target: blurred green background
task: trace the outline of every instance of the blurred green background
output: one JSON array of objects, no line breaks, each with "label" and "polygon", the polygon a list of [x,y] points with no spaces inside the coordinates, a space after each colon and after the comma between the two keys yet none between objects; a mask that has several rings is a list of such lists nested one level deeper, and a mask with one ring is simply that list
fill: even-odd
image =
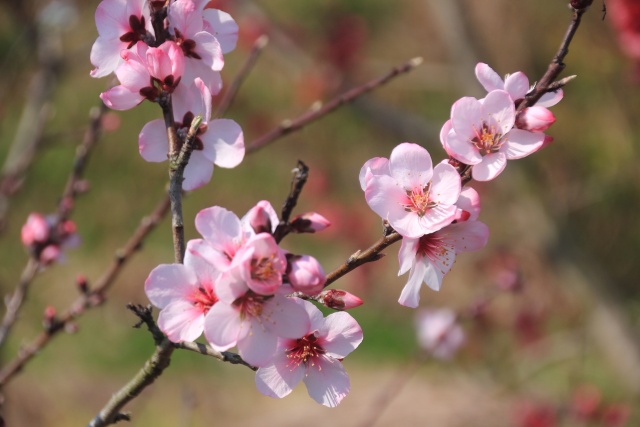
[{"label": "blurred green background", "polygon": [[[385,408],[377,425],[494,426],[606,426],[604,413],[614,404],[630,416],[627,426],[638,425],[640,293],[640,251],[638,155],[640,93],[633,63],[621,53],[609,18],[603,20],[598,1],[586,16],[570,49],[565,74],[579,76],[565,89],[565,99],[553,109],[558,121],[547,131],[556,141],[530,158],[511,163],[498,180],[476,186],[484,202],[481,218],[491,229],[490,245],[479,253],[461,254],[439,293],[423,291],[421,306],[447,306],[476,317],[465,325],[469,341],[453,363],[425,362],[411,372],[418,350],[413,331],[414,312],[395,303],[407,277],[397,277],[396,244],[381,261],[357,270],[334,285],[363,297],[365,305],[352,311],[364,330],[365,342],[345,363],[352,379],[352,392],[336,410],[324,409],[308,398],[302,386],[282,402],[263,397],[255,390],[251,371],[178,351],[165,375],[130,406],[134,425],[172,426],[251,425],[362,425],[377,408]],[[287,195],[292,169],[299,158],[310,166],[311,175],[296,212],[318,211],[332,221],[332,227],[319,235],[290,236],[283,245],[292,252],[313,254],[328,272],[381,236],[381,220],[367,207],[357,179],[360,167],[369,158],[388,155],[396,144],[407,140],[427,147],[436,163],[445,157],[437,135],[455,100],[463,96],[484,96],[472,69],[478,61],[489,63],[499,74],[523,70],[533,82],[544,73],[570,21],[571,13],[564,1],[442,0],[244,1],[214,1],[215,5],[231,13],[241,27],[238,48],[225,56],[224,80],[228,84],[243,64],[256,37],[266,33],[271,40],[225,117],[234,119],[243,127],[247,144],[285,120],[306,112],[316,100],[326,101],[419,55],[425,59],[419,68],[349,105],[247,157],[236,170],[215,169],[211,183],[184,198],[187,238],[197,238],[192,217],[203,208],[219,204],[242,215],[259,200],[268,199],[278,210]],[[59,66],[50,80],[41,143],[21,189],[11,197],[0,240],[0,290],[7,295],[15,286],[28,257],[20,242],[20,228],[29,212],[52,213],[61,194],[89,115],[109,81],[89,78],[89,51],[97,35],[93,15],[98,2],[48,1],[8,1],[0,10],[0,158],[4,161],[15,138],[33,80],[51,54],[59,55]],[[3,416],[11,426],[65,426],[86,424],[154,350],[149,333],[131,328],[136,319],[124,308],[127,302],[147,304],[142,285],[152,267],[173,261],[169,221],[165,220],[124,269],[104,305],[81,316],[76,333],[59,336],[4,389]],[[131,111],[108,113],[108,127],[92,155],[86,176],[91,190],[79,197],[73,215],[83,244],[67,253],[66,262],[43,271],[33,284],[29,297],[0,361],[6,363],[41,330],[46,305],[63,312],[78,295],[74,280],[79,273],[95,281],[140,222],[162,197],[167,179],[166,164],[145,163],[137,152],[137,134],[146,121],[160,117],[158,106],[146,102]],[[500,291],[492,275],[505,257],[514,262],[525,287],[519,292]],[[596,390],[601,399],[594,419],[579,419],[574,413],[584,390]],[[546,424],[530,424],[538,412]]]}]

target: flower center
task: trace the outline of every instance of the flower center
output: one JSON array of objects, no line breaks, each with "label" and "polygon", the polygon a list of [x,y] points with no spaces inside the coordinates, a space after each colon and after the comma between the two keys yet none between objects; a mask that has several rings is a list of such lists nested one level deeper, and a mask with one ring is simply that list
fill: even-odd
[{"label": "flower center", "polygon": [[314,359],[326,353],[326,352],[317,342],[317,338],[314,332],[296,340],[295,345],[286,351],[287,357],[290,361],[286,365],[291,368],[298,368],[302,363],[306,364],[310,362],[311,366],[315,366]]},{"label": "flower center", "polygon": [[277,276],[279,276],[279,272],[275,265],[274,260],[275,255],[271,255],[270,257],[266,258],[255,259],[255,258],[251,260],[251,275],[252,279],[256,280],[267,281]]},{"label": "flower center", "polygon": [[218,300],[217,296],[211,287],[200,287],[194,293],[191,298],[192,304],[200,310],[206,315],[210,309]]},{"label": "flower center", "polygon": [[263,310],[263,304],[273,296],[264,296],[256,294],[253,291],[249,290],[241,297],[234,301],[233,305],[240,308],[240,317],[243,319],[248,317],[252,318],[261,317]]},{"label": "flower center", "polygon": [[428,210],[437,206],[437,202],[430,200],[429,191],[430,193],[431,181],[424,187],[417,187],[406,191],[408,202],[404,204],[405,211],[410,212],[414,212],[421,217],[425,215]]},{"label": "flower center", "polygon": [[471,141],[478,149],[483,156],[498,151],[504,142],[503,136],[497,132],[494,126],[489,127],[487,124],[483,123],[481,130],[475,129],[476,135]]},{"label": "flower center", "polygon": [[[442,264],[448,265],[450,255],[455,248],[451,244],[446,242],[445,239],[436,233],[431,233],[423,236],[419,239],[417,251],[417,255],[428,258],[434,266],[438,266]],[[447,273],[444,270],[443,273]]]}]

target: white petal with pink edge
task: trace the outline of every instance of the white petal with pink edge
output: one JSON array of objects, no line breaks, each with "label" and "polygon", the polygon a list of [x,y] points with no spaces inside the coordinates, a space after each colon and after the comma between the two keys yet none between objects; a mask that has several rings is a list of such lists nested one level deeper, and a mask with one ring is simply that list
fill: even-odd
[{"label": "white petal with pink edge", "polygon": [[349,378],[341,362],[337,360],[326,357],[322,357],[318,359],[316,366],[308,367],[307,375],[303,380],[307,388],[309,396],[317,402],[328,407],[335,407],[346,397],[350,390],[350,383]]},{"label": "white petal with pink edge", "polygon": [[183,298],[197,288],[197,278],[195,274],[192,270],[181,264],[161,264],[152,270],[145,282],[145,291],[147,296],[153,305],[162,309],[175,300]]},{"label": "white petal with pink edge", "polygon": [[501,152],[494,153],[484,156],[482,162],[474,166],[472,170],[472,178],[478,181],[488,181],[493,179],[499,175],[503,171],[506,166],[507,160],[506,155]]},{"label": "white petal with pink edge", "polygon": [[507,159],[512,160],[523,158],[531,154],[541,148],[544,142],[545,135],[541,132],[533,132],[517,129],[513,129],[507,136],[508,140],[501,148],[501,152],[505,153]]},{"label": "white petal with pink edge", "polygon": [[325,319],[323,328],[319,330],[320,345],[327,351],[327,355],[339,359],[344,358],[359,346],[363,339],[362,329],[355,319],[347,312],[330,313]]},{"label": "white petal with pink edge", "polygon": [[389,159],[389,171],[391,176],[406,190],[411,190],[417,187],[423,188],[431,179],[433,173],[431,157],[426,149],[416,144],[410,143],[402,143],[394,148]]}]

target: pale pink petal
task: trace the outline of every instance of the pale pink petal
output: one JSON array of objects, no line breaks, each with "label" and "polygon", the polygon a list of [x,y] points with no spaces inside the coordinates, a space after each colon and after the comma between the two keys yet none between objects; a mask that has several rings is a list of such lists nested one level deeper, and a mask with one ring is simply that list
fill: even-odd
[{"label": "pale pink petal", "polygon": [[201,107],[197,111],[198,114],[202,114],[204,123],[209,123],[211,119],[212,111],[212,97],[211,92],[207,86],[200,77],[194,80],[195,86],[198,90],[199,99],[201,100]]},{"label": "pale pink petal", "polygon": [[224,54],[225,54],[235,49],[238,37],[238,26],[231,16],[227,13],[216,9],[205,9],[202,14],[204,22],[204,30],[214,35],[218,41]]},{"label": "pale pink petal", "polygon": [[128,44],[119,40],[118,38],[112,39],[108,39],[101,36],[97,38],[92,47],[90,55],[90,61],[95,68],[90,72],[90,75],[95,78],[103,77],[115,71],[118,66],[122,61],[120,54],[121,51],[126,48]]},{"label": "pale pink petal", "polygon": [[403,238],[402,241],[398,256],[400,267],[398,274],[398,276],[402,275],[409,271],[413,264],[415,259],[417,248],[418,248],[419,238]]},{"label": "pale pink petal", "polygon": [[451,130],[447,136],[445,149],[449,155],[461,162],[471,165],[477,164],[482,160],[482,156],[479,151],[471,142],[468,137],[460,137],[455,131]]},{"label": "pale pink petal", "polygon": [[503,135],[513,128],[515,121],[515,109],[514,102],[506,91],[492,91],[485,97],[483,105],[484,111],[488,114],[491,119],[487,124],[494,126],[496,126],[496,131]]},{"label": "pale pink petal", "polygon": [[341,359],[345,357],[358,347],[363,339],[362,329],[355,319],[349,314],[345,312],[337,312],[327,316],[324,321],[324,327],[319,330],[320,345],[327,351],[327,355],[334,358]]},{"label": "pale pink petal", "polygon": [[561,101],[563,97],[563,93],[562,89],[559,89],[555,92],[549,92],[544,94],[538,101],[535,105],[537,106],[549,108],[555,105]]},{"label": "pale pink petal", "polygon": [[433,173],[431,157],[426,149],[416,144],[408,143],[402,143],[394,148],[389,159],[389,167],[390,175],[406,190],[411,190],[418,187],[422,188],[430,181]]},{"label": "pale pink petal", "polygon": [[458,200],[461,189],[461,181],[460,176],[454,167],[446,163],[439,163],[434,169],[431,189],[429,195],[430,199],[442,205],[453,205]]},{"label": "pale pink petal", "polygon": [[412,308],[418,307],[420,298],[420,292],[426,271],[426,264],[422,262],[416,262],[411,271],[407,282],[402,291],[398,301],[401,305]]},{"label": "pale pink petal", "polygon": [[201,31],[194,35],[192,38],[196,43],[194,51],[197,54],[201,57],[200,61],[212,70],[215,71],[221,71],[224,65],[224,60],[221,48],[219,42],[214,36],[207,32]]},{"label": "pale pink petal", "polygon": [[541,132],[533,132],[517,129],[512,129],[507,136],[508,141],[503,144],[500,151],[506,155],[507,159],[511,160],[523,158],[531,154],[541,148],[544,142],[545,135]]},{"label": "pale pink petal", "polygon": [[[449,224],[454,220],[457,209],[454,205],[447,206],[445,205],[439,205],[428,210],[423,217],[418,218],[419,227],[423,230],[422,234],[426,234],[434,232]],[[418,236],[407,236],[410,237],[420,237]]]},{"label": "pale pink petal", "polygon": [[97,29],[100,36],[109,39],[118,38],[130,30],[129,23],[129,15],[127,15],[126,0],[102,0],[98,6],[95,13],[95,20]]},{"label": "pale pink petal", "polygon": [[278,398],[282,398],[290,394],[293,389],[300,383],[305,375],[305,371],[304,366],[295,368],[291,368],[287,365],[290,360],[285,352],[279,352],[275,357],[272,364],[258,369],[256,373],[255,380],[256,386],[259,392],[267,396]]},{"label": "pale pink petal", "polygon": [[299,338],[305,335],[310,329],[310,323],[309,316],[303,307],[296,304],[292,299],[280,295],[276,295],[263,305],[263,315],[270,323],[272,329],[279,337],[286,338]]},{"label": "pale pink petal", "polygon": [[[254,232],[255,230],[254,224],[256,220],[254,218],[256,215],[263,216],[264,225],[271,233],[275,232],[280,220],[275,210],[269,201],[265,200],[261,200],[242,217],[240,221],[243,225],[248,225]],[[270,224],[270,228],[266,226]]]},{"label": "pale pink petal", "polygon": [[153,305],[162,309],[175,300],[181,299],[198,287],[197,278],[194,272],[190,269],[181,264],[161,264],[152,270],[145,282],[145,291],[147,296]]},{"label": "pale pink petal", "polygon": [[204,327],[205,339],[222,352],[236,345],[241,327],[241,322],[240,313],[231,306],[220,302],[213,305],[205,318]]},{"label": "pale pink petal", "polygon": [[[138,91],[142,88],[150,86],[150,77],[146,63],[146,51],[143,47],[144,43],[138,42],[136,46],[136,50],[125,50],[121,51],[121,56],[125,61],[119,65],[115,72],[118,79],[122,85],[132,90]],[[139,52],[145,52],[143,56],[139,56]]]},{"label": "pale pink petal", "polygon": [[465,186],[461,191],[460,196],[456,204],[457,207],[469,213],[470,215],[468,219],[470,221],[474,221],[478,218],[481,208],[481,204],[479,195],[476,190],[471,187]]},{"label": "pale pink petal", "polygon": [[489,92],[496,90],[504,90],[504,82],[502,79],[491,67],[484,63],[479,63],[476,65],[475,72],[476,76],[481,85]]},{"label": "pale pink petal", "polygon": [[200,187],[208,183],[211,179],[213,171],[213,165],[203,154],[198,151],[193,151],[184,172],[183,190],[190,191]]},{"label": "pale pink petal", "polygon": [[431,289],[438,292],[441,288],[443,277],[445,274],[449,272],[455,260],[455,252],[449,248],[443,248],[443,251],[439,258],[437,258],[433,261],[429,261],[428,259],[424,258],[420,261],[416,263],[416,267],[419,263],[424,265],[424,270],[422,276],[424,283]]},{"label": "pale pink petal", "polygon": [[487,244],[489,233],[489,229],[484,223],[477,221],[467,221],[465,222],[453,224],[438,232],[444,236],[445,236],[446,240],[454,245],[456,253],[479,250]]},{"label": "pale pink petal", "polygon": [[325,318],[321,311],[312,303],[298,298],[292,298],[291,300],[304,309],[309,317],[310,324],[309,331],[315,331],[320,329],[324,326],[325,322]]},{"label": "pale pink petal", "polygon": [[135,17],[145,16],[145,20],[149,22],[149,16],[147,4],[149,0],[127,0],[127,18],[132,15],[137,16]]},{"label": "pale pink petal", "polygon": [[243,234],[243,232],[240,220],[234,213],[224,208],[217,206],[201,210],[196,216],[195,225],[197,230],[213,247],[220,251],[224,250],[228,242]]},{"label": "pale pink petal", "polygon": [[157,119],[145,124],[139,135],[139,151],[144,160],[151,162],[162,162],[168,160],[168,139],[163,119]]},{"label": "pale pink petal", "polygon": [[[247,328],[243,338],[239,338],[237,345],[239,353],[245,361],[254,366],[263,367],[269,365],[273,359],[277,346],[277,335],[269,329],[270,325],[260,318],[252,318],[250,319],[245,319],[243,323],[243,328]],[[239,336],[242,336],[242,331]]]},{"label": "pale pink petal", "polygon": [[[384,219],[389,220],[394,228],[401,223],[411,222],[412,215],[404,209],[404,204],[408,202],[408,199],[404,189],[400,187],[392,177],[387,175],[380,175],[371,178],[365,192],[365,198],[371,209]],[[412,236],[406,235],[408,237],[418,237],[423,234],[420,230],[413,230]],[[411,226],[407,224],[406,228]]]},{"label": "pale pink petal", "polygon": [[100,98],[104,103],[108,107],[115,110],[127,110],[134,107],[144,100],[144,97],[137,92],[134,92],[121,85],[112,88],[107,91],[100,94]]},{"label": "pale pink petal", "polygon": [[484,156],[482,162],[474,166],[472,170],[472,178],[478,181],[488,181],[493,179],[499,175],[503,171],[506,166],[507,159],[505,153],[497,152],[499,153],[494,153]]},{"label": "pale pink petal", "polygon": [[193,341],[199,337],[203,332],[204,320],[204,313],[187,300],[176,300],[164,308],[160,313],[158,317],[158,326],[171,342]]},{"label": "pale pink petal", "polygon": [[367,183],[371,176],[376,175],[384,174],[389,175],[389,159],[381,157],[377,157],[369,160],[363,165],[360,171],[359,176],[360,185],[362,190],[365,191]]},{"label": "pale pink petal", "polygon": [[321,357],[318,361],[317,365],[309,368],[306,376],[303,380],[307,388],[309,396],[317,402],[328,407],[336,407],[350,391],[350,383],[349,378],[341,362],[337,360],[326,357]]},{"label": "pale pink petal", "polygon": [[[464,140],[475,137],[478,129],[480,128],[486,119],[486,114],[483,108],[483,104],[473,97],[463,97],[454,103],[452,107],[451,122],[453,131],[457,134],[460,139]],[[451,144],[448,137],[447,141]]]},{"label": "pale pink petal", "polygon": [[201,139],[205,145],[212,148],[211,150],[205,150],[204,154],[213,162],[220,167],[229,168],[236,167],[243,160],[245,152],[243,131],[235,121],[227,119],[217,119],[209,122],[207,131],[202,135]]},{"label": "pale pink petal", "polygon": [[192,39],[194,35],[202,29],[202,20],[200,12],[196,10],[195,4],[190,0],[178,0],[170,4],[168,11],[168,19],[172,27],[178,29],[184,37]]},{"label": "pale pink petal", "polygon": [[524,98],[529,90],[529,80],[524,73],[520,72],[516,72],[506,77],[504,86],[504,90],[508,92],[514,102],[515,101]]}]

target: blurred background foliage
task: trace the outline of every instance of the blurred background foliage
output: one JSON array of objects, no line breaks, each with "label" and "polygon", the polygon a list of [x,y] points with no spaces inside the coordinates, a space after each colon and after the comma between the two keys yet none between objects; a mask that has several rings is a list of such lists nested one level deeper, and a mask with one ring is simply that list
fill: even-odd
[{"label": "blurred background foliage", "polygon": [[[491,228],[490,246],[477,253],[461,255],[440,292],[422,292],[422,306],[449,306],[463,314],[467,343],[453,363],[417,362],[412,311],[395,303],[406,277],[397,278],[396,244],[383,260],[357,270],[334,285],[363,297],[365,305],[352,311],[365,330],[365,342],[345,363],[352,377],[352,393],[336,411],[318,407],[302,389],[280,402],[262,396],[254,389],[252,372],[179,351],[166,375],[131,406],[135,425],[174,426],[237,425],[321,425],[360,426],[377,407],[386,409],[377,424],[457,426],[631,426],[640,424],[639,401],[640,251],[638,151],[640,102],[636,64],[621,53],[610,17],[603,19],[596,0],[571,46],[565,75],[577,74],[554,109],[558,121],[548,132],[556,141],[535,155],[511,164],[498,180],[473,186],[482,194],[482,219]],[[454,0],[348,0],[306,1],[284,0],[212,1],[240,24],[239,48],[225,57],[224,81],[231,82],[258,36],[268,34],[270,42],[226,115],[242,125],[247,144],[285,120],[306,112],[316,100],[325,101],[416,56],[424,57],[424,65],[336,112],[248,156],[236,170],[216,169],[211,183],[185,197],[186,237],[197,238],[192,219],[202,208],[219,204],[241,215],[262,198],[279,207],[287,195],[292,169],[299,158],[311,167],[311,175],[296,212],[317,211],[332,221],[332,227],[319,235],[290,236],[283,245],[291,252],[314,254],[328,271],[381,236],[381,220],[368,209],[358,182],[358,169],[369,158],[388,155],[396,144],[406,140],[426,146],[436,162],[445,157],[437,135],[454,101],[462,96],[483,96],[472,67],[481,60],[502,74],[523,70],[533,82],[547,69],[572,16],[564,1]],[[110,79],[90,79],[89,51],[97,35],[93,17],[98,1],[48,0],[7,0],[0,9],[0,158],[6,160],[28,101],[39,95],[38,111],[45,120],[29,116],[28,128],[43,123],[38,149],[20,189],[9,198],[0,238],[0,289],[4,295],[13,289],[29,256],[20,244],[20,228],[29,212],[52,213],[63,188],[91,109]],[[143,331],[130,329],[135,320],[124,307],[127,302],[147,304],[142,285],[152,267],[173,260],[169,221],[165,220],[128,264],[102,307],[86,313],[78,322],[76,332],[56,338],[4,391],[3,413],[8,425],[66,426],[86,423],[152,352],[152,338]],[[162,197],[167,181],[166,164],[145,163],[137,153],[137,135],[144,123],[161,115],[158,106],[145,102],[132,111],[107,113],[104,134],[92,155],[86,178],[91,190],[79,197],[73,214],[83,245],[67,253],[66,263],[44,270],[35,282],[1,361],[8,361],[42,329],[42,314],[48,305],[62,311],[77,297],[76,276],[83,273],[90,282],[100,276],[115,252]],[[522,287],[509,292],[496,285],[501,268],[517,271]],[[47,90],[32,89],[40,74]],[[589,416],[575,415],[588,406]]]}]

